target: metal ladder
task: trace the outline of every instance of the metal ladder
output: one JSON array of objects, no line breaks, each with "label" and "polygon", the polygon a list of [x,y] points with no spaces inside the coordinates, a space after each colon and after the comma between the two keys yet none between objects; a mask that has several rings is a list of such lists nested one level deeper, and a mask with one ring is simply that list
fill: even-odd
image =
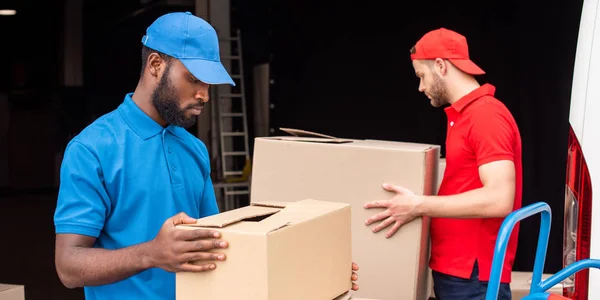
[{"label": "metal ladder", "polygon": [[[231,42],[232,49],[237,49],[230,55],[221,55],[221,61],[230,61],[230,73],[232,78],[238,82],[235,87],[230,87],[230,93],[220,93],[219,88],[215,88],[217,102],[215,116],[218,120],[220,167],[220,181],[223,181],[218,186],[223,188],[225,197],[224,210],[236,208],[239,204],[238,196],[249,195],[250,182],[250,158],[248,142],[248,127],[244,78],[241,37],[241,32],[238,28],[234,37],[219,38],[220,41]],[[236,68],[238,72],[233,72]]]}]

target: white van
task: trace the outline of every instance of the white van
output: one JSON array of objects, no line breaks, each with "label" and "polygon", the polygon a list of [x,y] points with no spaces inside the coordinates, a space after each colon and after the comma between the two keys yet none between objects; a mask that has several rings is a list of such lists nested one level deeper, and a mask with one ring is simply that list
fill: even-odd
[{"label": "white van", "polygon": [[[600,134],[600,0],[584,0],[581,17],[572,87],[569,121],[570,127],[566,181],[563,252],[563,267],[575,261],[590,258],[600,258],[600,206],[596,204],[600,202]],[[569,298],[578,300],[589,299],[600,299],[600,271],[596,269],[580,271],[574,276],[563,282],[563,295]],[[596,191],[595,200],[593,191]]]}]

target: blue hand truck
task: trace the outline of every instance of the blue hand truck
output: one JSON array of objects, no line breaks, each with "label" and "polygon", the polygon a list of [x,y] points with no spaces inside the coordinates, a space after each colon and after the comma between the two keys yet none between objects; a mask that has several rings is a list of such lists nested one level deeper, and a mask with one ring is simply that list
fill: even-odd
[{"label": "blue hand truck", "polygon": [[542,277],[546,256],[551,224],[551,210],[548,204],[543,202],[538,202],[514,211],[506,217],[499,231],[494,251],[494,254],[488,287],[486,295],[486,300],[497,300],[502,270],[502,266],[504,262],[508,240],[517,222],[541,212],[541,218],[539,235],[534,264],[532,281],[529,294],[522,300],[547,300],[551,296],[546,291],[563,280],[581,270],[588,268],[595,268],[600,269],[600,259],[584,259],[571,264],[550,277],[542,281]]}]

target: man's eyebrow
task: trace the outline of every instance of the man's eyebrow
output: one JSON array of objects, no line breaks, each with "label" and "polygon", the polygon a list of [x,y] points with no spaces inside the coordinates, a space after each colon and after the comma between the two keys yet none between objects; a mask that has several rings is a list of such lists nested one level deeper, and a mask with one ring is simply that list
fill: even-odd
[{"label": "man's eyebrow", "polygon": [[188,71],[187,73],[190,78],[196,81],[198,81],[200,80],[196,78],[192,73]]}]

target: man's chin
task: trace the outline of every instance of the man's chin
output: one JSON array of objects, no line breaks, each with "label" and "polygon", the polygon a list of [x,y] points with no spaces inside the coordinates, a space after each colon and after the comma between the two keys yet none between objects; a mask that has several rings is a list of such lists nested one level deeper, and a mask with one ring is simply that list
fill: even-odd
[{"label": "man's chin", "polygon": [[196,123],[197,118],[198,117],[194,116],[190,118],[184,123],[182,127],[187,129],[195,125]]},{"label": "man's chin", "polygon": [[192,117],[191,117],[182,121],[183,120],[180,120],[176,122],[169,122],[169,124],[187,129],[188,129],[196,124],[196,117],[194,116]]}]

